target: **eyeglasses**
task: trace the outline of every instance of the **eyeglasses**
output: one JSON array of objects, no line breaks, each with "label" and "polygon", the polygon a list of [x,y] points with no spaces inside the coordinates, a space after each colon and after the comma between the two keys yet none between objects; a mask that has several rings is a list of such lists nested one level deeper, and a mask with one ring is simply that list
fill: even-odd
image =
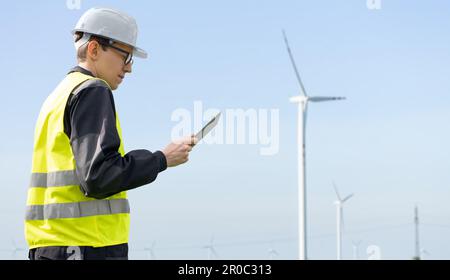
[{"label": "eyeglasses", "polygon": [[133,54],[117,47],[112,45],[112,43],[106,44],[108,43],[100,42],[98,43],[104,46],[112,48],[116,50],[125,55],[124,58],[124,64],[126,65],[133,64]]}]

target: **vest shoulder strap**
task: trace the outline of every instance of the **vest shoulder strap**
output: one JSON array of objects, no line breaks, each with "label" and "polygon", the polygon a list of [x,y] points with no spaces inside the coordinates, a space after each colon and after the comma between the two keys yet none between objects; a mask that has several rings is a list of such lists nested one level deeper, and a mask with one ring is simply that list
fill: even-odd
[{"label": "vest shoulder strap", "polygon": [[79,88],[83,86],[87,83],[86,87],[90,85],[98,83],[99,86],[105,86],[109,88],[111,91],[111,88],[107,82],[105,80],[87,75],[80,72],[73,72],[68,75],[70,75],[76,80],[78,80],[82,82],[76,87]]}]

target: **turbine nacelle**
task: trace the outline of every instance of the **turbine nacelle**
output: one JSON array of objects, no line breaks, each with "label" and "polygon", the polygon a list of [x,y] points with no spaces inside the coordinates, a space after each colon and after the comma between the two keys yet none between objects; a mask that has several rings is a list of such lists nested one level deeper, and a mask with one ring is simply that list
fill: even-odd
[{"label": "turbine nacelle", "polygon": [[335,204],[339,204],[341,205],[348,200],[354,195],[353,193],[349,195],[348,195],[342,199],[340,195],[337,187],[335,183],[333,182],[332,181],[333,187],[334,189],[337,197],[337,201],[336,199]]},{"label": "turbine nacelle", "polygon": [[343,205],[347,200],[351,198],[354,194],[351,194],[349,195],[343,199],[341,199],[339,198],[338,200],[334,201],[334,204],[339,205]]},{"label": "turbine nacelle", "polygon": [[289,99],[290,102],[293,103],[306,103],[308,101],[308,97],[303,95],[297,95],[299,96],[294,96]]}]

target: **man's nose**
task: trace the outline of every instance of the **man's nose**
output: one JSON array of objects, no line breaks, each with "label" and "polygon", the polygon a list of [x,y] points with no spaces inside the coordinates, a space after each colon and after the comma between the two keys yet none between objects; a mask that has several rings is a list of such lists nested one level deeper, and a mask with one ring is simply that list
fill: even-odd
[{"label": "man's nose", "polygon": [[124,66],[124,72],[128,73],[132,73],[132,65],[133,63],[132,62]]}]

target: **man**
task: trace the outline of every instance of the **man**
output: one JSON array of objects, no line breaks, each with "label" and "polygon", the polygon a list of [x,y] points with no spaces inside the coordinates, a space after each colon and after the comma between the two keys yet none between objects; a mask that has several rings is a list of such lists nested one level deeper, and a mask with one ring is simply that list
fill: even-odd
[{"label": "man", "polygon": [[129,209],[126,191],[153,182],[159,173],[170,167],[179,165],[188,161],[188,155],[196,141],[194,137],[170,144],[162,151],[151,152],[146,150],[136,150],[126,153],[124,151],[119,119],[116,113],[112,91],[117,89],[127,74],[132,72],[133,56],[147,58],[147,53],[136,46],[137,26],[133,18],[120,11],[102,8],[94,8],[89,10],[81,17],[73,31],[79,65],[72,69],[43,104],[36,125],[30,187],[28,191],[25,225],[25,235],[30,248],[29,255],[30,260],[57,259],[128,259]]}]

